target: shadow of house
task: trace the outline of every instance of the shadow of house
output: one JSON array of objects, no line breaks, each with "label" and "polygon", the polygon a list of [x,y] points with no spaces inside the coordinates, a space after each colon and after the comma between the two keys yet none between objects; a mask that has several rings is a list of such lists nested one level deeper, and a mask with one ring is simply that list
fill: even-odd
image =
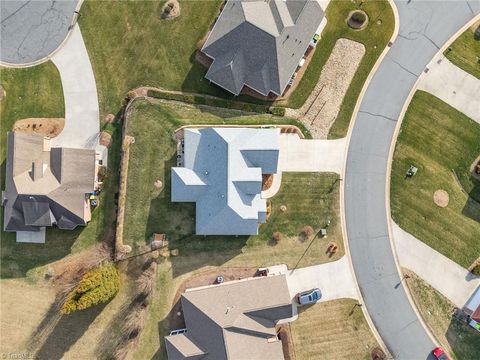
[{"label": "shadow of house", "polygon": [[473,187],[468,194],[468,198],[466,204],[462,210],[462,214],[480,223],[480,181],[471,176],[471,180]]},{"label": "shadow of house", "polygon": [[453,352],[458,359],[473,359],[477,357],[480,352],[480,333],[468,325],[467,323],[452,317],[445,336]]}]

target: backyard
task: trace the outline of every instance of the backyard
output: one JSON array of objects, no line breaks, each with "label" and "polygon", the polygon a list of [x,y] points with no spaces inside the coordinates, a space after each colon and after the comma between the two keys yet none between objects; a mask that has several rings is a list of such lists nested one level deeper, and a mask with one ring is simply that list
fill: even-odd
[{"label": "backyard", "polygon": [[407,283],[418,310],[435,337],[439,341],[442,348],[449,352],[455,359],[472,359],[477,358],[480,351],[480,337],[478,332],[465,323],[458,320],[452,316],[454,305],[440,293],[426,283],[413,272],[403,269],[404,274],[408,274],[410,276]]},{"label": "backyard", "polygon": [[316,358],[320,353],[322,359],[328,360],[345,359],[372,359],[371,353],[374,348],[378,347],[378,343],[372,333],[356,300],[348,299],[342,299],[315,304],[316,305],[300,310],[298,319],[290,323],[290,328],[293,339],[296,360],[306,360]]},{"label": "backyard", "polygon": [[454,41],[444,53],[444,54],[451,62],[465,71],[480,79],[480,36],[475,37],[475,30],[480,26],[480,22],[478,22],[469,28]]},{"label": "backyard", "polygon": [[[470,266],[480,252],[480,182],[471,175],[470,168],[475,159],[480,155],[480,125],[432,95],[418,90],[411,102],[404,119],[394,153],[391,177],[391,205],[392,217],[401,227],[444,255],[466,268]],[[435,190],[445,190],[448,194],[448,206],[444,207],[437,206],[433,200]],[[418,167],[418,172],[413,178],[406,178],[405,174],[411,165]]]},{"label": "backyard", "polygon": [[[160,19],[160,9],[164,2],[156,1],[126,2],[86,1],[82,7],[82,15],[80,24],[96,77],[101,111],[103,115],[117,112],[126,93],[133,88],[143,85],[157,86],[172,90],[210,94],[226,98],[233,98],[230,94],[204,79],[206,69],[195,60],[194,56],[197,44],[205,35],[219,12],[221,0],[213,1],[180,1],[181,15],[174,20],[168,21]],[[305,102],[318,80],[322,69],[337,40],[341,38],[347,38],[363,43],[366,48],[366,53],[347,93],[341,110],[329,136],[335,138],[345,136],[356,101],[363,85],[373,65],[387,44],[393,32],[394,24],[393,13],[388,1],[363,1],[360,5],[347,1],[334,1],[330,3],[326,13],[328,22],[312,60],[298,87],[287,102],[280,102],[281,105],[298,108]],[[354,31],[345,24],[345,19],[350,11],[360,7],[367,13],[370,19],[368,27],[361,31]],[[260,101],[246,96],[240,96],[241,101]]]},{"label": "backyard", "polygon": [[[150,235],[155,232],[167,234],[170,249],[178,249],[179,255],[171,257],[159,265],[159,271],[157,289],[162,289],[162,296],[156,296],[152,306],[152,314],[138,348],[138,358],[150,357],[163,342],[163,331],[168,330],[168,323],[162,321],[168,312],[173,296],[180,281],[194,272],[213,267],[255,267],[285,263],[291,268],[336,260],[344,254],[339,215],[339,192],[338,175],[314,173],[285,173],[282,177],[282,186],[280,192],[272,198],[272,212],[266,224],[261,225],[259,235],[247,237],[194,236],[195,208],[194,203],[170,203],[170,167],[174,164],[176,152],[175,141],[172,136],[175,129],[185,124],[258,124],[287,123],[291,120],[264,115],[243,115],[237,111],[184,105],[152,99],[153,104],[147,101],[138,101],[129,115],[127,133],[135,138],[135,143],[131,145],[127,187],[124,242],[133,247],[133,254],[140,253],[148,249]],[[330,220],[328,239],[312,236],[308,239],[303,239],[300,233],[305,225],[310,225],[317,231],[326,224]],[[330,240],[338,243],[338,252],[331,257],[325,254]],[[271,237],[275,231],[283,232],[284,237],[277,245]],[[153,185],[158,179],[164,184],[160,190]],[[286,212],[280,211],[280,204],[288,207]],[[163,345],[157,355],[164,356]]]}]

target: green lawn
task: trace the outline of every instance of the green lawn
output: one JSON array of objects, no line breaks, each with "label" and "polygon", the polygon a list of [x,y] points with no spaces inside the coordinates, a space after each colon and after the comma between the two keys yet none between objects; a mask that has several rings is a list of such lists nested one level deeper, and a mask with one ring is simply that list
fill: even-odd
[{"label": "green lawn", "polygon": [[[82,7],[81,28],[95,73],[102,114],[116,113],[119,109],[123,98],[128,91],[141,85],[159,86],[167,89],[210,94],[226,98],[233,98],[230,94],[204,79],[206,70],[193,59],[197,42],[206,34],[219,12],[221,0],[203,1],[180,1],[181,16],[172,21],[160,20],[159,13],[164,1],[154,1],[116,2],[87,0]],[[310,65],[298,87],[288,102],[281,104],[293,107],[301,107],[317,82],[321,71],[337,39],[347,38],[364,43],[366,47],[366,53],[348,92],[337,121],[330,134],[333,138],[345,136],[356,100],[367,76],[376,60],[392,35],[394,24],[393,12],[387,0],[362,2],[361,8],[367,12],[370,18],[370,23],[364,31],[353,31],[345,24],[345,19],[350,11],[359,7],[351,2],[334,0],[330,4],[326,13],[328,24]],[[259,100],[240,95],[239,100],[259,102]]]},{"label": "green lawn", "polygon": [[[467,72],[480,79],[480,38],[475,40],[474,33],[474,29],[477,27],[472,27],[468,29],[456,39],[444,53],[445,56],[454,64]],[[479,27],[479,22],[475,25]]]},{"label": "green lawn", "polygon": [[[213,266],[227,267],[238,266],[256,266],[286,263],[293,268],[296,264],[300,267],[335,260],[344,254],[339,217],[339,203],[338,174],[289,173],[283,174],[281,191],[272,199],[272,213],[266,224],[260,225],[260,236],[242,237],[231,237],[213,236],[201,237],[193,235],[195,214],[193,203],[170,203],[170,170],[175,156],[175,143],[172,137],[173,130],[185,124],[266,124],[288,122],[288,119],[262,115],[241,116],[239,112],[217,109],[198,108],[156,101],[152,103],[139,100],[130,115],[127,132],[135,137],[135,143],[131,146],[127,190],[127,201],[125,214],[124,241],[132,246],[135,254],[147,249],[147,240],[152,232],[166,232],[169,238],[171,248],[179,248],[179,256],[171,257],[159,265],[157,289],[158,293],[154,298],[148,321],[134,355],[135,359],[153,358],[166,359],[163,343],[163,337],[169,329],[169,324],[165,317],[170,309],[174,294],[180,283],[195,272]],[[327,239],[301,240],[299,234],[303,226],[309,224],[318,230],[328,219],[332,221]],[[340,251],[330,259],[325,253],[329,241],[337,241]],[[272,231],[281,231],[286,237],[276,246],[271,239]],[[159,178],[164,184],[164,189],[158,190],[152,185]],[[287,213],[281,213],[278,209],[281,204],[287,205]]]},{"label": "green lawn", "polygon": [[365,319],[361,308],[356,305],[358,301],[350,299],[341,299],[317,304],[300,310],[298,319],[290,323],[290,327],[294,345],[296,360],[307,360],[316,358],[321,354],[320,358],[325,360],[350,359],[363,359],[368,360],[372,359],[371,352],[378,344]]},{"label": "green lawn", "polygon": [[[417,91],[406,113],[394,153],[391,180],[391,207],[393,219],[404,229],[449,258],[466,268],[477,258],[480,251],[480,182],[471,177],[469,169],[474,160],[480,153],[480,125],[432,95],[421,91]],[[449,205],[442,209],[433,203],[433,194],[438,189],[445,189],[449,194]],[[405,179],[405,174],[411,163],[419,168],[417,175],[410,179]],[[462,188],[470,195],[470,200]],[[455,180],[454,171],[459,180]]]},{"label": "green lawn", "polygon": [[[6,96],[0,104],[1,132],[0,153],[2,166],[1,171],[1,189],[5,188],[5,180],[6,132],[10,131],[16,120],[31,117],[65,117],[63,92],[59,74],[53,63],[48,62],[37,66],[21,69],[0,69],[0,81],[6,92]],[[15,242],[15,233],[3,233],[3,215],[1,221],[1,244],[0,251],[1,259],[0,278],[17,277],[24,277],[28,271],[64,257],[72,252],[78,251],[94,244],[102,238],[108,220],[104,215],[111,212],[113,208],[113,193],[106,190],[101,197],[102,206],[94,212],[92,220],[87,227],[80,227],[72,231],[63,231],[51,228],[47,229],[47,240],[45,245],[39,244],[23,244]],[[117,151],[113,151],[109,160],[112,175],[118,161]],[[105,189],[112,189],[116,181],[106,180]],[[116,141],[113,146],[119,148]],[[116,127],[111,126],[114,132]]]},{"label": "green lawn", "polygon": [[[369,0],[360,2],[361,6],[351,1],[332,0],[327,8],[326,15],[328,21],[313,57],[302,79],[294,93],[290,97],[287,104],[290,107],[297,108],[301,107],[314,88],[319,78],[321,71],[327,60],[337,40],[341,38],[350,39],[364,44],[366,49],[365,54],[346,94],[338,116],[329,133],[329,138],[340,138],[346,136],[352,113],[361,90],[367,77],[376,61],[392,36],[394,28],[394,14],[388,1]],[[358,8],[363,10],[368,14],[369,23],[363,31],[356,31],[349,28],[345,21],[350,11]]]},{"label": "green lawn", "polygon": [[478,332],[467,324],[458,320],[452,316],[452,312],[454,305],[445,297],[416,275],[416,274],[404,269],[404,273],[408,274],[411,277],[406,281],[418,310],[435,337],[440,343],[441,347],[445,349],[455,359],[462,360],[477,359],[480,352],[480,336]]}]

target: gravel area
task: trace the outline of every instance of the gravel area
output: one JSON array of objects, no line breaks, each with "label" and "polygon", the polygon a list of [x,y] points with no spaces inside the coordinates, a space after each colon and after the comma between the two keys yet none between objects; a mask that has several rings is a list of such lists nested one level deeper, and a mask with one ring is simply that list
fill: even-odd
[{"label": "gravel area", "polygon": [[330,56],[322,70],[318,83],[303,106],[294,113],[291,110],[287,112],[287,116],[296,115],[311,133],[314,138],[327,138],[328,133],[337,116],[346,93],[365,52],[365,48],[363,44],[351,40],[343,39],[339,39],[336,43]]}]

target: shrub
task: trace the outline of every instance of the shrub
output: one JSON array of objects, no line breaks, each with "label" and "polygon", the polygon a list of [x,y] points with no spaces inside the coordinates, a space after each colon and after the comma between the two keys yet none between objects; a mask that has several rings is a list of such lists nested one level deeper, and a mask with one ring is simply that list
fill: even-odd
[{"label": "shrub", "polygon": [[306,238],[308,238],[313,235],[314,231],[314,230],[311,226],[307,225],[303,227],[302,232],[303,236]]},{"label": "shrub", "polygon": [[277,243],[278,243],[283,239],[283,235],[282,233],[277,231],[278,232],[274,232],[272,238],[273,236],[273,240]]},{"label": "shrub", "polygon": [[68,314],[80,310],[86,309],[98,304],[107,302],[111,299],[118,293],[120,284],[119,273],[117,269],[113,263],[109,263],[92,269],[84,275],[77,286],[68,296],[61,309],[62,314]]},{"label": "shrub", "polygon": [[366,21],[366,16],[364,12],[360,11],[356,11],[351,15],[351,19],[356,22],[362,24]]},{"label": "shrub", "polygon": [[285,111],[286,111],[284,107],[271,106],[269,109],[269,111],[272,115],[279,116],[285,116]]}]

